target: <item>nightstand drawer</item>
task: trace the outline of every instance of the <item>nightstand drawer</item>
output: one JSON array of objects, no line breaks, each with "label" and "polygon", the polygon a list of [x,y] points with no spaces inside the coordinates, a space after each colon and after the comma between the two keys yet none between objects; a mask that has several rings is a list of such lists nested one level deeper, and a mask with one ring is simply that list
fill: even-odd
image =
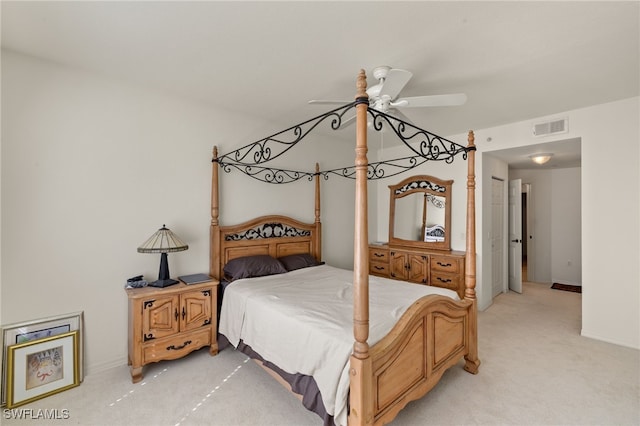
[{"label": "nightstand drawer", "polygon": [[431,271],[439,271],[451,273],[458,273],[460,270],[459,264],[460,262],[458,258],[451,257],[445,256],[431,255]]},{"label": "nightstand drawer", "polygon": [[200,330],[184,333],[179,335],[148,342],[144,345],[143,354],[143,363],[148,363],[163,360],[170,360],[179,358],[197,349],[211,344],[211,327],[204,327]]}]

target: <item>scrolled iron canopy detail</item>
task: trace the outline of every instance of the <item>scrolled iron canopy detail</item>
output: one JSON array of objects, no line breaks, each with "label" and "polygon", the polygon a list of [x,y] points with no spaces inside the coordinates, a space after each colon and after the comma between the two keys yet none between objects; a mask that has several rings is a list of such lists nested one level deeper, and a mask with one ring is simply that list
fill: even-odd
[{"label": "scrolled iron canopy detail", "polygon": [[[357,100],[265,138],[213,159],[226,174],[235,169],[252,178],[266,183],[279,184],[289,183],[304,179],[311,181],[317,174],[326,180],[331,176],[355,179],[355,166],[351,165],[346,167],[315,172],[279,168],[262,165],[281,156],[302,140],[319,125],[327,121],[333,131],[341,128],[346,113],[363,101]],[[370,163],[368,164],[367,179],[374,180],[394,176],[419,166],[428,161],[444,161],[451,164],[457,155],[462,155],[463,160],[467,160],[467,153],[475,148],[461,145],[415,126],[409,123],[369,107],[367,111],[372,118],[372,127],[377,131],[382,131],[383,127],[388,127],[415,155]]]}]

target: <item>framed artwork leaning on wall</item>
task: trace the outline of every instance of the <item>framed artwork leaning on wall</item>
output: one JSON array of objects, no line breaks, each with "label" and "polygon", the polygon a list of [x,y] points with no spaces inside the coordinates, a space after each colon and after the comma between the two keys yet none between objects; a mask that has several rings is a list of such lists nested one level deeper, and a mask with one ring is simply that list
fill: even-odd
[{"label": "framed artwork leaning on wall", "polygon": [[6,385],[7,397],[6,406],[10,408],[31,402],[79,385],[79,330],[69,332],[9,346],[7,350],[7,377]]},{"label": "framed artwork leaning on wall", "polygon": [[78,349],[77,361],[78,363],[78,380],[82,383],[84,376],[84,353],[83,334],[84,320],[83,311],[18,323],[10,324],[2,327],[2,369],[0,387],[0,406],[6,406],[7,399],[8,349],[11,346],[51,337],[74,331],[78,331],[77,343]]}]

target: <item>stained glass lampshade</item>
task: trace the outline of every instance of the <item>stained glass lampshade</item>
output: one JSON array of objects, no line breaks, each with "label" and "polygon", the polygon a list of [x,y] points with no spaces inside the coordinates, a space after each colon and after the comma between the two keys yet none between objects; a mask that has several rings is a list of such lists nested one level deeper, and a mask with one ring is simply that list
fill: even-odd
[{"label": "stained glass lampshade", "polygon": [[166,287],[178,283],[178,281],[170,278],[168,263],[168,257],[167,253],[172,252],[184,251],[188,249],[188,245],[182,241],[169,229],[164,225],[158,230],[136,250],[140,253],[161,253],[161,259],[158,280],[149,284],[150,286],[159,287]]}]

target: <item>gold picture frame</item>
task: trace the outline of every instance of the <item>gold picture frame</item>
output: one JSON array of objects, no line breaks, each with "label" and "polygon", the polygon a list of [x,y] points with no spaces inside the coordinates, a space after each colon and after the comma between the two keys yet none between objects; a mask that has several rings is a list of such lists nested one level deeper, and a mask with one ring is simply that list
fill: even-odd
[{"label": "gold picture frame", "polygon": [[7,353],[7,407],[11,408],[28,403],[79,385],[79,330],[9,346]]}]

